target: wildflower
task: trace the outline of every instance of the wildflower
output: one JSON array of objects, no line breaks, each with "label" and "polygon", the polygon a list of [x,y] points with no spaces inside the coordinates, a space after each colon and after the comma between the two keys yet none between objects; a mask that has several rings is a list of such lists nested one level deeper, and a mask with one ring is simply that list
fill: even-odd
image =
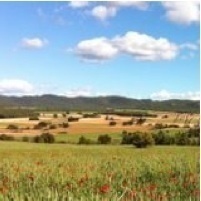
[{"label": "wildflower", "polygon": [[109,192],[110,190],[110,186],[107,184],[104,185],[100,187],[100,192],[104,194]]}]

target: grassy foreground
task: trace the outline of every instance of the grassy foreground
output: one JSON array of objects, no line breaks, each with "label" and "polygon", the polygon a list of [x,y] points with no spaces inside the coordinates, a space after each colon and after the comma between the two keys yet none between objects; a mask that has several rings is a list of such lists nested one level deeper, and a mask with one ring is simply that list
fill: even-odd
[{"label": "grassy foreground", "polygon": [[20,201],[25,200],[29,201],[42,200],[61,201],[65,200],[100,201],[115,201],[119,200],[126,201],[138,200],[142,201],[151,200],[156,201],[179,200],[183,201],[188,200],[199,200],[200,191],[199,190],[199,147],[181,147],[175,146],[153,147],[145,149],[136,149],[131,146],[105,146],[99,145],[85,146],[62,144],[50,144],[52,145],[14,142],[0,142],[0,200],[9,201]]}]

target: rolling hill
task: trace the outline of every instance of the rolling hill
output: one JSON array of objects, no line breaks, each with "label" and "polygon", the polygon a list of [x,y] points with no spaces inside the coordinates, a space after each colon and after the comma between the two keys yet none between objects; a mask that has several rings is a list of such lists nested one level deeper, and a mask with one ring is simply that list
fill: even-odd
[{"label": "rolling hill", "polygon": [[20,97],[12,96],[0,96],[0,108],[17,107],[35,108],[41,110],[91,110],[102,111],[108,108],[123,109],[130,109],[153,110],[173,111],[178,112],[185,112],[200,113],[200,101],[184,100],[173,100],[159,101],[155,101],[148,99],[144,99],[140,100],[117,96],[93,97],[77,97],[71,98],[62,96],[52,95],[43,95],[41,96],[24,96]]}]

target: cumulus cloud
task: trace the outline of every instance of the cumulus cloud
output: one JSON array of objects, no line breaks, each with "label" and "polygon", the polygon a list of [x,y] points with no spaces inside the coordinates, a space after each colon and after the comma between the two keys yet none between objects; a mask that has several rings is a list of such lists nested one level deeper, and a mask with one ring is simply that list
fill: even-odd
[{"label": "cumulus cloud", "polygon": [[141,10],[145,10],[147,9],[149,5],[148,2],[142,1],[112,1],[108,3],[110,4],[109,5],[117,8],[124,7],[133,7],[137,8]]},{"label": "cumulus cloud", "polygon": [[24,80],[16,79],[2,79],[4,80],[0,80],[0,94],[3,95],[27,95],[32,94],[32,93],[34,89],[34,87],[28,82]]},{"label": "cumulus cloud", "polygon": [[119,50],[120,52],[131,55],[132,56],[136,59],[141,60],[155,61],[158,60],[169,60],[175,58],[177,54],[178,48],[175,44],[170,42],[165,38],[161,38],[157,39],[151,36],[145,34],[141,34],[137,32],[128,32],[123,36],[118,36],[116,37],[112,40],[115,45]]},{"label": "cumulus cloud", "polygon": [[23,38],[21,42],[21,46],[24,48],[29,49],[40,49],[47,45],[48,44],[48,40],[47,39],[33,38]]},{"label": "cumulus cloud", "polygon": [[69,4],[70,7],[75,8],[80,8],[85,7],[89,5],[89,2],[87,1],[71,1]]},{"label": "cumulus cloud", "polygon": [[178,93],[173,93],[166,90],[162,90],[154,93],[150,95],[151,99],[156,100],[161,100],[176,99],[193,100],[200,100],[200,92],[198,91],[194,92]]},{"label": "cumulus cloud", "polygon": [[184,1],[186,2],[178,1],[175,2],[171,1],[173,2],[162,2],[163,7],[166,9],[166,13],[165,15],[168,20],[175,23],[180,24],[184,24],[188,25],[192,23],[196,23],[199,22],[200,18],[200,5],[199,1]]},{"label": "cumulus cloud", "polygon": [[99,37],[101,38],[96,38],[88,40],[81,41],[77,46],[75,50],[76,54],[84,60],[89,61],[100,61],[107,60],[112,58],[118,53],[118,49],[111,43],[111,41],[104,37]]},{"label": "cumulus cloud", "polygon": [[130,7],[142,10],[146,10],[147,9],[149,4],[147,2],[135,1],[113,1],[109,2],[102,2],[102,5],[95,6],[91,11],[91,15],[102,21],[103,21],[111,17],[115,17],[118,11],[119,10],[123,7]]},{"label": "cumulus cloud", "polygon": [[100,5],[95,7],[94,7],[91,12],[91,15],[103,21],[110,17],[114,17],[116,15],[117,9],[114,7],[108,7]]},{"label": "cumulus cloud", "polygon": [[167,60],[174,59],[178,52],[178,46],[172,43],[165,38],[161,38],[157,39],[153,37],[148,35],[130,31],[125,34],[126,35],[121,36],[117,36],[111,39],[108,39],[104,37],[96,38],[91,39],[82,41],[77,45],[75,49],[75,53],[84,60],[90,61],[102,61],[111,59],[118,55],[123,54],[131,55],[134,59],[139,60],[155,61],[160,60]]}]

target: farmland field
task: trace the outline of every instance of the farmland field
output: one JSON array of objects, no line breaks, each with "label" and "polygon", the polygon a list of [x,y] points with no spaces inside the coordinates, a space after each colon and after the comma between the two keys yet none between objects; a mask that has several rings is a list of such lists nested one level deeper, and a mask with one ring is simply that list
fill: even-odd
[{"label": "farmland field", "polygon": [[[100,115],[96,118],[84,118],[84,116],[76,113],[71,113],[64,117],[60,112],[55,119],[54,113],[41,113],[38,120],[30,120],[27,118],[0,119],[0,133],[13,136],[16,141],[0,141],[0,200],[6,201],[39,200],[59,200],[63,201],[67,200],[98,201],[131,201],[129,200],[144,201],[195,200],[199,200],[200,187],[199,184],[199,146],[177,146],[174,144],[167,146],[154,146],[146,148],[138,149],[131,145],[122,145],[123,131],[130,132],[141,131],[139,132],[153,133],[158,131],[155,127],[156,124],[167,125],[176,125],[176,128],[165,128],[164,131],[174,137],[181,131],[187,132],[189,128],[194,128],[197,124],[199,120],[199,114],[194,114],[189,117],[188,128],[185,123],[186,115],[182,114],[178,119],[178,114],[172,113],[154,112],[158,117],[146,117],[145,123],[139,125],[135,122],[140,118],[134,118],[132,125],[122,125],[133,118],[128,116],[108,115]],[[55,140],[55,144],[33,143],[34,136],[44,133],[48,132],[54,135]],[[102,134],[107,134],[111,139],[111,145],[97,145],[97,139]],[[77,145],[81,135],[90,141],[90,145]],[[67,122],[70,116],[80,119],[75,122]],[[45,128],[35,128],[41,123],[46,123]],[[30,137],[31,141],[22,142],[24,136]],[[116,122],[116,124],[111,126],[109,122]],[[67,127],[62,127],[64,123],[68,123]],[[55,125],[52,130],[50,125]],[[163,118],[165,114],[167,118]]]},{"label": "farmland field", "polygon": [[95,145],[91,146],[59,144],[50,144],[52,145],[16,142],[0,142],[0,155],[1,159],[0,166],[0,200],[13,200],[17,201],[26,200],[120,200],[128,201],[133,200],[199,200],[199,147],[194,147],[163,146],[152,147],[145,149],[137,149],[132,146],[108,145]]}]

